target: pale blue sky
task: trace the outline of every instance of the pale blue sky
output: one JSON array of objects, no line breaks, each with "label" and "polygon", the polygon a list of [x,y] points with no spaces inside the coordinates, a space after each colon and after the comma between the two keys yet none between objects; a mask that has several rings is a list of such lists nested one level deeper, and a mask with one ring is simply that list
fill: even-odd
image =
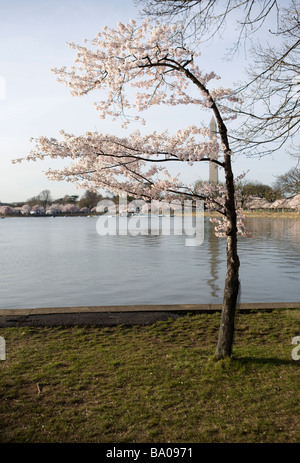
[{"label": "pale blue sky", "polygon": [[[0,202],[23,201],[38,194],[44,189],[50,189],[53,199],[69,194],[83,194],[83,190],[77,190],[72,183],[48,181],[43,173],[50,165],[47,161],[13,165],[10,160],[27,155],[31,147],[30,138],[42,135],[58,137],[60,129],[77,134],[96,129],[100,132],[119,132],[118,123],[100,120],[92,104],[97,98],[96,94],[81,98],[75,98],[70,95],[67,88],[57,82],[56,77],[49,69],[66,65],[72,65],[74,53],[66,47],[66,43],[73,41],[81,43],[84,38],[92,39],[104,25],[115,26],[119,20],[125,22],[132,18],[138,19],[138,11],[131,0],[12,0],[8,1],[0,0],[0,151],[1,155],[0,184]],[[209,121],[211,116],[193,108],[189,108],[155,107],[149,113],[146,130],[175,129],[188,125]],[[246,160],[241,156],[235,161],[234,170],[236,175],[250,169],[247,179],[256,180],[270,184],[274,181],[274,176],[286,172],[294,163],[286,153],[276,153],[274,159]],[[216,85],[227,87],[240,78],[246,61],[241,57],[233,63],[225,62],[221,60],[224,49],[220,45],[226,46],[226,38],[216,46],[205,47],[202,52],[201,62],[207,71],[215,70],[222,78]],[[208,166],[203,163],[184,173],[188,181],[208,180]],[[62,165],[61,161],[51,166]]]}]

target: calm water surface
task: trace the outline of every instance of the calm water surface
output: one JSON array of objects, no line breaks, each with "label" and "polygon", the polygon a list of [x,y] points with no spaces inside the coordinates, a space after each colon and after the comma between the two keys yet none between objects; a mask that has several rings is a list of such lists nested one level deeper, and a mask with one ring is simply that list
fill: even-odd
[{"label": "calm water surface", "polygon": [[[107,305],[148,304],[221,303],[226,269],[226,244],[224,239],[215,237],[212,224],[205,219],[204,241],[201,246],[185,246],[186,236],[141,235],[137,236],[100,236],[96,230],[97,218],[79,217],[44,218],[8,218],[0,221],[0,251],[1,255],[0,294],[0,309],[11,308],[23,308]],[[254,233],[254,238],[239,238],[240,271],[242,288],[241,302],[285,302],[300,301],[299,269],[300,259],[300,221],[273,219],[248,219],[248,226]]]}]

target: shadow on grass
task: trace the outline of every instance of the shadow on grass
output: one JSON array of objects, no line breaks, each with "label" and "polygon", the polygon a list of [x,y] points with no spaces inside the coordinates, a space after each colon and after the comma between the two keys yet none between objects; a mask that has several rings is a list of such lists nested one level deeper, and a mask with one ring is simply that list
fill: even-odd
[{"label": "shadow on grass", "polygon": [[[232,360],[241,364],[271,365],[276,366],[287,365],[291,365],[296,366],[294,365],[298,362],[292,359],[282,359],[271,357],[232,357]],[[299,364],[300,366],[300,361]]]}]

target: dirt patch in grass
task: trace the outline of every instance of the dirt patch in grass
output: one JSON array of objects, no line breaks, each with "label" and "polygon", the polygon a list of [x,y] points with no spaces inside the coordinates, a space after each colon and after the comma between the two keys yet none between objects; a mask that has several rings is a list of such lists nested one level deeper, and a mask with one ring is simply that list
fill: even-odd
[{"label": "dirt patch in grass", "polygon": [[0,362],[0,442],[147,442],[156,443],[189,442],[299,442],[299,362],[292,359],[292,338],[300,335],[300,310],[279,310],[237,315],[234,353],[231,359],[219,362],[213,360],[219,325],[219,314],[184,315],[174,320],[158,322],[151,326],[85,327],[39,327],[2,328],[0,334],[6,341],[6,360]]}]

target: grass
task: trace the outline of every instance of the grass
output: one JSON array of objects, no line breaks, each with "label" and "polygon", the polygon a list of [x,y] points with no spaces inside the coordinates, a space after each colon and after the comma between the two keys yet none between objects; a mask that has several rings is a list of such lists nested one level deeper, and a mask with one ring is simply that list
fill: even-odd
[{"label": "grass", "polygon": [[[257,218],[279,219],[287,219],[300,220],[300,211],[274,211],[252,210],[254,211],[246,210],[242,210],[242,215],[246,217]],[[204,215],[206,217],[218,217],[221,215],[218,213],[211,213],[205,212]]]},{"label": "grass", "polygon": [[248,443],[299,442],[299,362],[292,359],[292,338],[300,334],[300,310],[278,310],[269,313],[263,312],[237,315],[234,353],[231,359],[215,362],[213,358],[218,332],[220,314],[183,315],[176,319],[147,326],[90,327],[30,328],[19,327],[0,329],[0,335],[6,339],[6,360],[0,362],[0,442],[45,442],[100,442],[201,443],[244,442]]},{"label": "grass", "polygon": [[259,218],[280,219],[287,219],[300,220],[300,211],[257,211],[253,210],[255,211],[243,211],[242,214],[246,217]]}]

